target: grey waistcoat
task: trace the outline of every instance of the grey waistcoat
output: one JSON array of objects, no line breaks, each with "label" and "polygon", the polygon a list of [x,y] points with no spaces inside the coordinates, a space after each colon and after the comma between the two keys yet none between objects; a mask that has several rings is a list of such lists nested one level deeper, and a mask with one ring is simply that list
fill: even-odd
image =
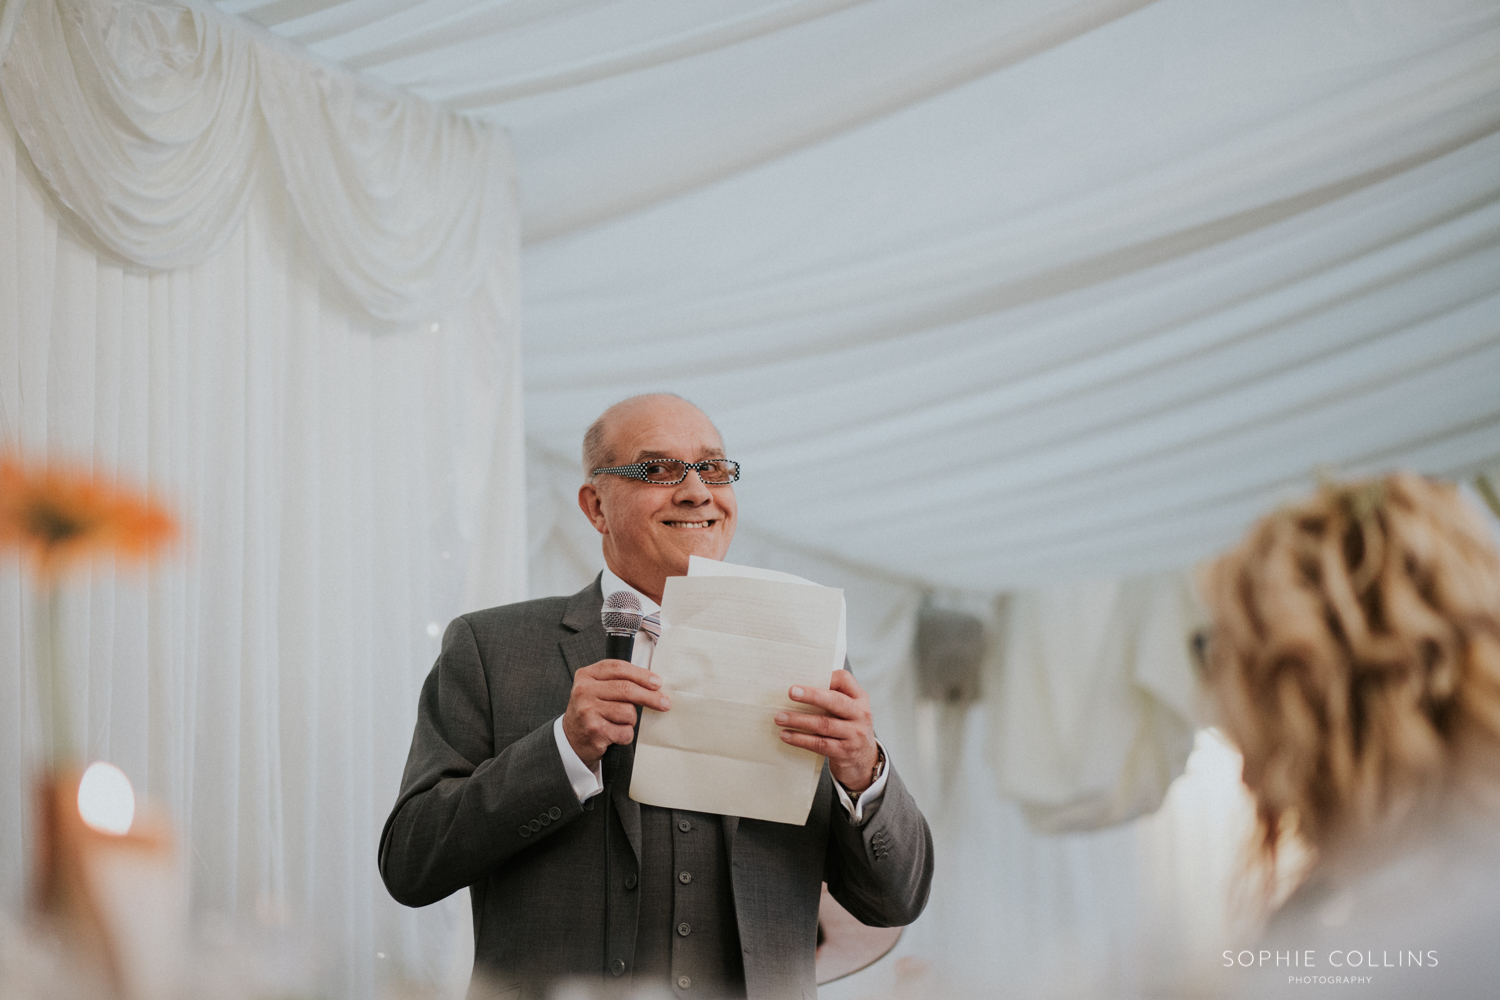
[{"label": "grey waistcoat", "polygon": [[[623,939],[609,941],[610,977],[637,984],[662,984],[683,998],[737,998],[745,995],[741,946],[735,918],[732,887],[721,819],[717,815],[640,806],[641,857],[638,874],[630,857],[624,877],[613,879],[627,915],[634,908],[637,918],[633,942]],[[617,761],[611,761],[608,792],[628,787],[635,744],[616,749]],[[625,830],[612,815],[610,832],[623,838]]]}]

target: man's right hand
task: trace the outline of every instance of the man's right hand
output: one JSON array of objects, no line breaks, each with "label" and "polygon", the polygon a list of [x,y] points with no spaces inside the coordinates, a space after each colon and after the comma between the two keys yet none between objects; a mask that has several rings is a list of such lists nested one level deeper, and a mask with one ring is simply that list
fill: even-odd
[{"label": "man's right hand", "polygon": [[667,712],[670,700],[660,692],[662,679],[648,670],[621,660],[606,659],[577,670],[566,711],[563,717],[563,731],[574,751],[583,763],[591,767],[600,760],[609,746],[615,744],[627,745],[633,741],[637,705]]}]

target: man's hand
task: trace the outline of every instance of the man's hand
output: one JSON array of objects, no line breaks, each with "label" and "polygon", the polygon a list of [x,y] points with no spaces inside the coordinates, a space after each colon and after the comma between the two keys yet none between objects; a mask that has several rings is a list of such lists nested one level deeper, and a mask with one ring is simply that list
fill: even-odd
[{"label": "man's hand", "polygon": [[666,712],[670,706],[669,699],[659,691],[662,679],[648,670],[623,661],[610,659],[597,662],[577,671],[566,711],[563,717],[563,732],[572,747],[584,764],[592,767],[612,744],[628,745],[633,740],[637,704]]},{"label": "man's hand", "polygon": [[817,715],[799,712],[780,712],[775,717],[776,724],[785,727],[781,734],[783,741],[827,757],[831,773],[849,792],[857,795],[870,786],[878,754],[873,728],[873,719],[868,696],[847,670],[835,670],[830,689],[791,687],[789,693],[790,699],[823,709],[828,715]]}]

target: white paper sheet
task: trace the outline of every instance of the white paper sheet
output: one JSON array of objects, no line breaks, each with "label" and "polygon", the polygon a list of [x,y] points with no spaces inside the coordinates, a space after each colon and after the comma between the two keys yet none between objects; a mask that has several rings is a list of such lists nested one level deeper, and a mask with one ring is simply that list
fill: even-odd
[{"label": "white paper sheet", "polygon": [[669,713],[645,710],[638,735],[630,794],[637,801],[650,805],[799,824],[806,822],[823,764],[822,756],[783,743],[773,717],[778,710],[810,710],[786,695],[790,685],[828,688],[834,670],[843,667],[846,647],[846,610],[841,590],[823,587],[789,574],[692,557],[688,576],[668,578],[662,602],[663,631],[651,662],[673,704]]}]

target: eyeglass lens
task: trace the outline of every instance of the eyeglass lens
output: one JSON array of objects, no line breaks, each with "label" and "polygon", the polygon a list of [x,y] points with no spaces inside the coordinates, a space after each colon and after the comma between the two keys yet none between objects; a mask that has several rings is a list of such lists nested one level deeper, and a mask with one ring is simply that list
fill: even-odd
[{"label": "eyeglass lens", "polygon": [[[676,460],[655,460],[644,464],[643,472],[648,481],[668,484],[682,481],[686,476],[686,463]],[[727,460],[711,460],[699,464],[698,473],[702,481],[709,484],[724,484],[734,481],[735,463]]]}]

